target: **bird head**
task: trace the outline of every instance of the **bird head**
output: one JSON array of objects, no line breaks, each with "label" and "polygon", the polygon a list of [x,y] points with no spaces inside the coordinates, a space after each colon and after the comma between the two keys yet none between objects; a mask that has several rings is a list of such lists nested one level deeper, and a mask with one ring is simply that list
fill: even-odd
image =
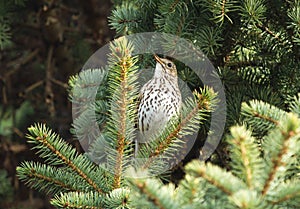
[{"label": "bird head", "polygon": [[157,61],[156,66],[156,70],[155,68],[156,73],[158,73],[164,75],[169,75],[173,77],[177,77],[177,72],[176,65],[171,61],[165,58],[161,58],[156,55],[154,55],[155,60]]}]

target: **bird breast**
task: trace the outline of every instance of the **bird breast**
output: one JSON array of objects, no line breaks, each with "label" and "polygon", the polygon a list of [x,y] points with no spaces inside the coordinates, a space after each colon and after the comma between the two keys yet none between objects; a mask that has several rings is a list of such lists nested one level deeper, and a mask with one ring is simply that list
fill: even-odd
[{"label": "bird breast", "polygon": [[180,91],[178,87],[177,78],[175,82],[164,78],[153,78],[145,84],[141,90],[141,99],[138,111],[139,129],[144,135],[155,134],[164,129],[168,122],[174,115],[178,115],[181,107],[181,95]]}]

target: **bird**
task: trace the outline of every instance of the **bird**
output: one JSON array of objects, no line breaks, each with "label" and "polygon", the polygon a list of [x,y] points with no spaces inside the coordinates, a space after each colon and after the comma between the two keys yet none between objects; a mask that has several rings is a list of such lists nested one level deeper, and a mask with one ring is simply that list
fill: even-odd
[{"label": "bird", "polygon": [[[153,77],[146,83],[143,86],[140,91],[140,100],[138,108],[138,127],[140,134],[141,132],[139,142],[142,143],[147,143],[151,136],[155,135],[163,131],[166,126],[173,116],[179,117],[182,104],[182,99],[181,94],[178,83],[178,76],[176,66],[173,62],[168,59],[164,58],[154,55],[156,61],[156,65]],[[138,149],[138,144],[136,141],[136,149]]]}]

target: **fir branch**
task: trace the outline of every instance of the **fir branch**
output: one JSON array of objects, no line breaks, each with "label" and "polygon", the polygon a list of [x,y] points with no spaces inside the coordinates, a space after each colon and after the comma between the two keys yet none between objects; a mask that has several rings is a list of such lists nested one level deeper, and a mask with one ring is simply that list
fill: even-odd
[{"label": "fir branch", "polygon": [[121,178],[125,168],[126,161],[130,155],[124,152],[129,148],[129,144],[133,141],[134,137],[133,133],[134,129],[134,123],[136,115],[136,108],[132,101],[137,97],[137,68],[135,65],[137,61],[136,57],[132,57],[131,53],[133,50],[133,44],[124,38],[120,38],[110,45],[112,53],[109,59],[109,64],[111,71],[109,75],[109,90],[112,95],[111,101],[110,118],[111,120],[107,123],[109,132],[115,146],[115,153],[113,162],[114,176],[114,188],[120,188],[121,184]]},{"label": "fir branch", "polygon": [[[198,112],[200,108],[198,107],[200,106],[199,103],[198,104],[194,106],[194,107],[189,113],[186,117],[183,118],[173,131],[169,133],[167,137],[164,139],[150,156],[150,158],[153,157],[157,156],[161,154],[170,146],[172,142],[178,135],[180,131],[191,119],[195,117]],[[202,106],[201,110],[203,108]]]},{"label": "fir branch", "polygon": [[268,208],[268,206],[264,200],[260,198],[259,194],[256,191],[252,190],[239,190],[231,196],[228,199],[235,204],[235,207],[232,208],[247,209],[264,209]]},{"label": "fir branch", "polygon": [[[266,33],[272,37],[276,39],[277,43],[273,45],[279,44],[277,45],[285,46],[289,44],[291,45],[286,48],[291,48],[292,46],[292,44],[284,37],[286,34],[281,35],[282,37],[281,36],[280,38],[280,33],[277,33],[273,31],[269,28],[261,23],[255,23],[255,26],[261,30],[262,32]],[[271,41],[272,39],[267,43],[272,43]]]},{"label": "fir branch", "polygon": [[263,120],[265,120],[274,124],[274,125],[278,125],[279,123],[280,122],[272,118],[265,115],[260,114],[257,112],[253,112],[253,116],[259,118]]},{"label": "fir branch", "polygon": [[246,0],[241,4],[243,4],[240,8],[241,12],[241,16],[245,19],[247,23],[261,23],[261,22],[264,17],[265,16],[263,16],[267,9],[264,0]]},{"label": "fir branch", "polygon": [[[103,193],[102,189],[100,189],[96,183],[88,176],[88,169],[92,170],[94,167],[88,159],[81,155],[76,154],[76,150],[69,145],[64,142],[61,138],[50,130],[43,124],[36,124],[38,125],[32,126],[28,129],[31,135],[27,135],[27,137],[31,143],[38,144],[33,148],[41,150],[39,152],[41,157],[46,158],[46,161],[50,162],[50,164],[64,164],[80,176],[99,193]],[[83,167],[83,162],[85,162]]]},{"label": "fir branch", "polygon": [[51,166],[38,163],[30,162],[23,162],[17,169],[17,173],[20,180],[25,181],[32,188],[33,188],[45,191],[47,193],[51,193],[53,194],[64,191],[82,191],[87,188],[87,184],[80,188],[80,184],[78,184],[79,181],[78,176],[72,174],[63,169],[59,169]]},{"label": "fir branch", "polygon": [[178,199],[178,203],[179,202],[184,205],[188,203],[188,204],[192,204],[195,200],[196,199],[200,200],[204,197],[206,190],[206,189],[203,183],[200,178],[196,178],[188,174],[186,174],[184,179],[181,181],[180,182],[177,188],[177,193],[176,191],[174,199]]},{"label": "fir branch", "polygon": [[250,189],[259,188],[260,186],[260,179],[263,178],[264,174],[263,170],[265,166],[265,162],[261,159],[260,154],[258,147],[255,143],[255,139],[251,136],[251,132],[247,130],[242,126],[238,126],[230,128],[231,135],[228,139],[228,143],[232,146],[230,150],[231,161],[232,171],[238,177],[243,180]]},{"label": "fir branch", "polygon": [[244,122],[252,127],[254,133],[262,137],[262,136],[279,124],[279,121],[285,117],[286,116],[286,112],[272,105],[270,105],[261,101],[253,100],[252,100],[248,102],[250,104],[244,103],[246,102],[242,103],[241,114],[242,118]]},{"label": "fir branch", "polygon": [[[177,28],[175,33],[173,33],[177,35],[175,36],[180,36],[182,33],[182,31],[184,27],[185,19],[186,19],[185,15],[180,15],[180,20],[178,25],[177,23]],[[175,12],[177,7],[180,8],[179,2],[180,4],[179,0],[175,0],[171,5],[170,8],[170,12],[166,14],[174,13]],[[169,3],[170,2],[166,3],[169,4]]]},{"label": "fir branch", "polygon": [[195,130],[194,126],[198,127],[199,123],[204,119],[204,115],[212,111],[215,104],[215,97],[216,95],[212,89],[206,87],[201,90],[201,94],[196,91],[193,92],[195,101],[187,100],[183,110],[182,111],[183,115],[179,122],[176,122],[177,118],[173,118],[170,123],[162,134],[154,141],[159,142],[154,145],[156,146],[151,146],[151,152],[149,155],[147,160],[143,166],[143,170],[149,168],[154,160],[158,157],[164,153],[168,153],[168,148],[172,154],[172,147],[176,147],[178,145],[175,143],[185,143],[180,140],[183,136],[186,136]]},{"label": "fir branch", "polygon": [[300,93],[298,93],[296,97],[295,95],[292,99],[292,100],[289,105],[289,110],[294,113],[298,114],[299,118],[300,116]]},{"label": "fir branch", "polygon": [[298,152],[299,147],[298,149],[299,143],[294,144],[296,139],[297,141],[300,135],[299,125],[300,127],[300,122],[296,115],[292,114],[288,114],[286,118],[277,125],[278,129],[276,129],[267,136],[265,147],[272,144],[275,148],[273,152],[271,148],[265,149],[266,153],[269,150],[271,157],[268,159],[271,164],[269,168],[268,174],[263,186],[261,193],[264,197],[268,193],[272,183],[279,174],[277,173],[286,171],[288,164],[287,157],[290,157]]},{"label": "fir branch", "polygon": [[117,34],[121,35],[122,34],[128,34],[134,32],[139,29],[138,28],[139,24],[140,23],[142,19],[141,15],[138,11],[139,7],[138,9],[135,4],[132,3],[134,2],[127,2],[127,1],[122,3],[122,5],[116,7],[116,9],[112,11],[112,15],[109,18],[109,24],[112,28],[116,30]]},{"label": "fir branch", "polygon": [[120,131],[118,135],[117,141],[117,145],[116,149],[118,154],[117,156],[115,168],[114,184],[114,188],[119,188],[121,183],[122,167],[122,163],[126,141],[125,142],[126,130],[126,119],[127,121],[126,112],[126,105],[128,102],[126,97],[127,95],[127,78],[126,73],[127,75],[128,68],[126,60],[123,60],[120,67],[121,73],[120,72],[121,88],[121,94],[122,96],[119,101],[120,111]]},{"label": "fir branch", "polygon": [[273,158],[272,166],[271,171],[268,175],[267,181],[266,179],[262,192],[262,195],[266,195],[267,191],[268,192],[272,182],[274,179],[276,175],[278,170],[279,170],[280,166],[284,165],[283,158],[284,155],[287,154],[288,150],[289,141],[291,138],[295,133],[294,132],[290,133],[284,133],[285,136],[287,134],[286,138],[284,139],[284,143],[280,151],[277,156]]},{"label": "fir branch", "polygon": [[187,2],[176,0],[166,0],[168,1],[161,2],[158,7],[159,12],[154,19],[154,23],[157,28],[162,32],[175,34],[180,37],[183,36],[185,29],[188,24],[187,24],[186,20],[188,16],[188,7],[186,3]]},{"label": "fir branch", "polygon": [[[136,178],[138,179],[132,179],[130,182],[133,186],[136,191],[135,203],[132,204],[137,206],[137,208],[141,208],[142,205],[144,209],[145,208],[150,208],[169,209],[180,208],[179,204],[178,203],[173,197],[172,191],[174,191],[174,187],[170,185],[168,185],[164,186],[159,180],[155,179],[145,179],[147,180],[140,179]],[[145,200],[148,202],[147,206],[145,206]]]},{"label": "fir branch", "polygon": [[[286,28],[291,28],[293,31],[292,38],[293,42],[299,45],[300,31],[300,3],[298,0],[298,2],[294,4],[288,13],[288,17],[289,17],[291,21],[288,23],[288,27]],[[295,45],[294,48],[296,48]]]},{"label": "fir branch", "polygon": [[245,146],[242,142],[240,143],[236,141],[234,142],[237,144],[235,145],[240,146],[241,153],[243,164],[244,162],[244,166],[246,169],[246,182],[249,187],[251,187],[252,179],[253,179],[252,172],[249,166],[249,161],[250,161],[247,154],[247,150]]},{"label": "fir branch", "polygon": [[100,193],[92,192],[87,193],[79,192],[71,192],[63,194],[64,193],[62,193],[58,195],[55,195],[53,199],[51,200],[51,204],[56,207],[62,208],[73,209],[85,208],[86,209],[104,209],[103,204],[103,197],[98,194]]},{"label": "fir branch", "polygon": [[198,40],[196,43],[206,55],[211,55],[215,56],[216,54],[216,52],[221,45],[221,41],[223,41],[223,39],[221,36],[222,32],[220,28],[215,28],[207,26],[203,26],[199,31],[196,36]]},{"label": "fir branch", "polygon": [[270,35],[276,39],[280,42],[282,42],[281,37],[280,39],[279,35],[272,31],[267,27],[262,24],[256,23],[256,27],[257,27],[263,31],[264,32],[265,32]]},{"label": "fir branch", "polygon": [[130,201],[129,199],[131,191],[126,187],[122,187],[124,188],[120,188],[112,190],[112,191],[105,196],[104,203],[104,207],[105,209],[126,208],[131,208],[129,207]]},{"label": "fir branch", "polygon": [[294,207],[299,206],[300,202],[300,186],[299,181],[293,181],[293,180],[281,184],[276,188],[275,197],[270,200],[271,204],[276,205],[280,204],[285,203],[291,207]]},{"label": "fir branch", "polygon": [[210,184],[214,186],[219,190],[226,194],[227,195],[232,195],[239,190],[245,189],[247,188],[245,184],[239,179],[230,173],[225,171],[219,167],[214,165],[210,163],[205,164],[198,161],[194,160],[185,167],[186,172],[196,177],[200,177],[202,178]]},{"label": "fir branch", "polygon": [[[177,124],[173,120],[177,120],[175,118],[174,119],[169,122],[169,124],[166,129],[171,129],[173,130],[164,137],[160,136],[159,138],[161,137],[165,139],[163,140],[159,140],[159,141],[154,148],[151,148],[151,151],[148,158],[142,167],[142,169],[148,169],[157,158],[158,157],[164,152],[166,151],[166,150],[175,139],[176,141],[176,137],[178,137],[178,134],[181,128],[184,124],[182,122]],[[142,152],[146,152],[145,150],[141,150]]]},{"label": "fir branch", "polygon": [[[84,106],[84,108],[86,103],[87,104],[93,103],[95,99],[97,100],[102,99],[106,99],[106,94],[107,92],[105,91],[107,80],[107,69],[105,68],[98,68],[94,69],[89,69],[81,71],[78,75],[74,76],[71,76],[68,82],[69,88],[69,96],[73,104],[85,104],[81,106]],[[76,114],[82,113],[80,112],[76,112]],[[99,88],[99,93],[98,91]]]},{"label": "fir branch", "polygon": [[217,23],[223,24],[225,18],[225,16],[232,25],[233,22],[228,15],[228,13],[235,11],[237,8],[236,3],[237,5],[237,1],[219,0],[218,1],[212,0],[204,1],[203,0],[203,4],[206,4],[210,12],[213,14],[214,18],[211,18]]},{"label": "fir branch", "polygon": [[183,16],[182,15],[179,23],[177,27],[176,34],[176,36],[181,36],[182,32],[184,28],[185,19],[187,19]]},{"label": "fir branch", "polygon": [[230,10],[228,11],[226,11],[226,4],[230,4],[228,5],[234,8],[235,7],[231,4],[237,3],[234,1],[231,3],[226,0],[222,0],[221,7],[221,14],[218,16],[216,17],[221,19],[219,20],[222,22],[223,22],[225,18],[223,17],[225,17],[229,20],[232,25],[233,23],[233,22],[229,16],[228,17],[227,12],[230,12]]}]

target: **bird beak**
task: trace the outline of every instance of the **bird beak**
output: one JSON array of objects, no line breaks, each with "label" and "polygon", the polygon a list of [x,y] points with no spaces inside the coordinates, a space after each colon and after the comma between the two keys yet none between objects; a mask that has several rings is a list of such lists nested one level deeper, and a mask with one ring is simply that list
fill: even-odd
[{"label": "bird beak", "polygon": [[154,57],[156,61],[162,65],[164,64],[160,57],[159,57],[155,54],[154,53]]}]

